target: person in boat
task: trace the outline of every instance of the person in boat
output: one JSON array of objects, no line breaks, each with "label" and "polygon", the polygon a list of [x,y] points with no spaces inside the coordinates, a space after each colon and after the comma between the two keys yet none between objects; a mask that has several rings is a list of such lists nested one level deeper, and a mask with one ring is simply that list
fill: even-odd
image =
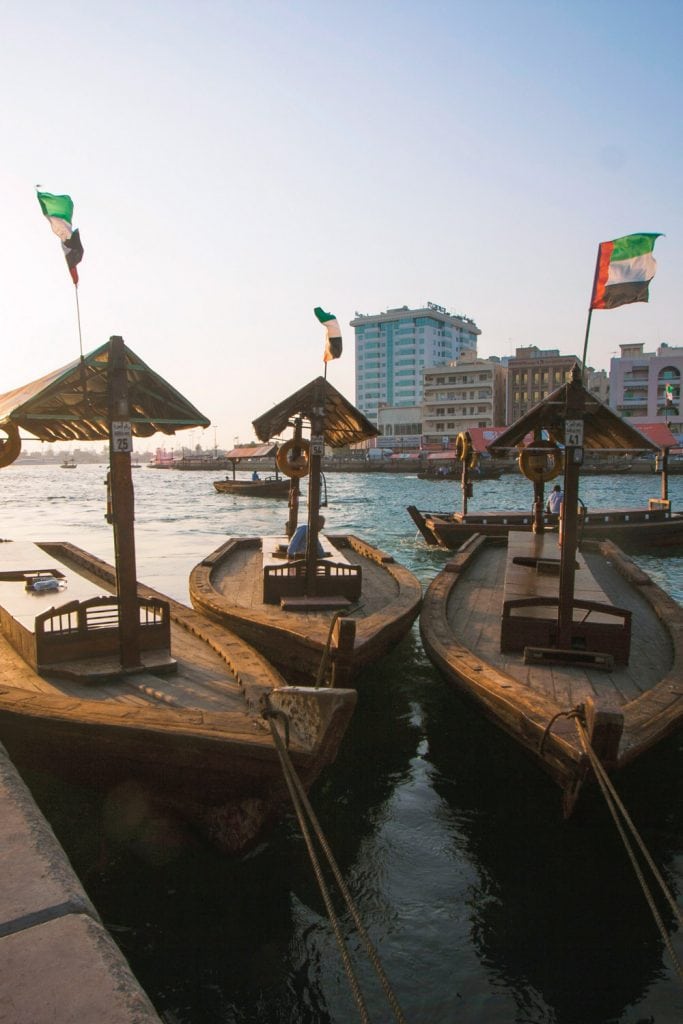
[{"label": "person in boat", "polygon": [[563,500],[563,493],[560,485],[556,484],[548,497],[546,505],[546,512],[552,514],[559,514],[561,505]]},{"label": "person in boat", "polygon": [[252,474],[252,481],[259,481],[260,477],[258,472],[255,468]]},{"label": "person in boat", "polygon": [[[291,538],[287,550],[287,554],[288,558],[304,557],[306,553],[307,539],[307,524],[299,525]],[[325,552],[320,539],[318,539],[317,550],[318,557],[323,557]],[[318,529],[320,530],[324,527],[325,521],[324,516],[319,516],[318,521]]]}]

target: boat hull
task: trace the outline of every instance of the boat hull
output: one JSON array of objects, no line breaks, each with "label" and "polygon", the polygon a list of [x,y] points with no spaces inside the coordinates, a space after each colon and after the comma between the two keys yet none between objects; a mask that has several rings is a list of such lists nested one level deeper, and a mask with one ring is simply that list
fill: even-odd
[{"label": "boat hull", "polygon": [[[676,513],[665,514],[644,509],[591,510],[578,524],[580,539],[593,540],[613,539],[622,549],[633,552],[683,546],[683,515]],[[533,518],[530,512],[509,511],[468,514],[422,511],[411,505],[407,510],[428,545],[456,550],[466,541],[477,534],[504,539],[510,531],[531,531]]]},{"label": "boat hull", "polygon": [[218,493],[227,493],[242,496],[256,497],[287,498],[289,494],[290,484],[288,480],[264,480],[260,481],[242,480],[227,480],[214,481],[214,487]]},{"label": "boat hull", "polygon": [[190,576],[190,598],[195,608],[216,621],[223,623],[261,651],[290,678],[305,682],[316,681],[330,636],[329,665],[336,681],[349,682],[365,667],[390,650],[406,633],[418,614],[422,597],[421,585],[414,575],[387,555],[353,535],[327,537],[351,564],[360,566],[362,571],[362,590],[360,600],[342,620],[354,622],[355,634],[352,646],[344,648],[344,637],[335,631],[334,619],[339,627],[341,620],[335,610],[286,611],[277,605],[263,602],[263,538],[233,538],[194,568]]},{"label": "boat hull", "polygon": [[[0,738],[19,769],[45,768],[88,783],[113,794],[131,794],[130,801],[152,821],[155,814],[169,812],[200,831],[227,853],[241,853],[260,840],[276,819],[290,809],[290,798],[265,711],[279,712],[280,731],[286,717],[292,761],[306,789],[335,757],[356,704],[355,690],[315,690],[288,686],[282,676],[259,654],[238,637],[183,605],[167,598],[172,621],[171,643],[176,669],[166,676],[140,669],[120,675],[105,672],[100,683],[94,675],[88,684],[32,670],[2,635],[0,639],[2,658],[0,697]],[[42,549],[63,560],[67,570],[80,572],[110,588],[114,578],[114,568],[71,545],[50,543]],[[140,596],[164,598],[150,588],[139,585]]]},{"label": "boat hull", "polygon": [[[480,536],[469,539],[427,588],[420,617],[420,630],[425,651],[450,684],[473,701],[502,730],[512,737],[555,781],[563,791],[566,814],[570,812],[589,767],[574,719],[564,716],[579,705],[593,704],[599,709],[617,706],[624,725],[617,753],[605,767],[616,773],[683,725],[683,610],[611,542],[600,542],[593,557],[606,583],[635,614],[630,667],[601,673],[570,665],[529,667],[522,655],[500,652],[503,561],[494,561],[493,548],[505,553],[505,540]],[[648,659],[656,648],[660,663],[648,665]]]}]

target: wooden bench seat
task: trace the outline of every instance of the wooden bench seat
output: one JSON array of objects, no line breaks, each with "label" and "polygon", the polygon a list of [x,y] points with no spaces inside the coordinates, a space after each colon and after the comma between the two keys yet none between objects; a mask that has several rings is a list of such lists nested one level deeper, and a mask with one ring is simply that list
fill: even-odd
[{"label": "wooden bench seat", "polygon": [[353,564],[332,544],[329,538],[321,535],[320,539],[325,553],[317,560],[314,593],[307,595],[307,568],[304,558],[287,559],[286,555],[287,537],[267,537],[262,540],[263,574],[263,602],[269,604],[280,603],[284,610],[295,610],[296,604],[290,599],[307,597],[326,598],[342,598],[350,602],[356,601],[361,595],[362,583],[362,566]]},{"label": "wooden bench seat", "polygon": [[[65,566],[34,544],[27,542],[8,542],[0,544],[0,628],[13,646],[29,665],[38,671],[63,663],[108,656],[119,651],[118,599],[96,583],[91,582]],[[157,599],[139,598],[140,618],[140,650],[170,650],[170,614],[167,602]],[[43,591],[26,590],[26,580],[34,575],[51,575],[62,583],[63,589]]]},{"label": "wooden bench seat", "polygon": [[[555,534],[535,534],[509,533],[501,628],[501,651],[524,651],[526,647],[557,648],[561,551]],[[590,571],[582,554],[577,551],[575,567],[571,649],[611,653],[617,663],[627,664],[630,652],[631,615],[628,610],[613,607]]]}]

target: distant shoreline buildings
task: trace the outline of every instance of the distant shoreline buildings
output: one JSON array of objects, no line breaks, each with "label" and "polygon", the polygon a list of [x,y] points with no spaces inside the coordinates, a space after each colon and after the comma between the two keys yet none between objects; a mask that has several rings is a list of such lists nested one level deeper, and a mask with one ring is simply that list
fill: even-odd
[{"label": "distant shoreline buildings", "polygon": [[[355,404],[382,432],[375,444],[404,452],[422,448],[452,447],[458,434],[466,429],[509,425],[570,378],[572,368],[581,359],[575,354],[563,355],[556,349],[543,350],[534,345],[517,348],[514,356],[479,358],[476,349],[481,331],[472,317],[450,313],[445,307],[429,302],[419,308],[397,307],[375,314],[356,314],[350,325],[355,331]],[[681,413],[681,379],[683,375],[683,348],[663,344],[653,353],[645,353],[643,343],[621,345],[622,356],[611,360],[609,374],[587,367],[587,387],[601,401],[635,423],[666,422],[675,434],[683,439],[683,417]]]}]

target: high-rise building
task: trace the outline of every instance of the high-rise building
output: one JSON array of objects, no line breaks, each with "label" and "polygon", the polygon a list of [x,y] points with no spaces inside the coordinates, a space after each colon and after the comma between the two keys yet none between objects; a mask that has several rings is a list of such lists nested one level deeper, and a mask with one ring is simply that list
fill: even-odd
[{"label": "high-rise building", "polygon": [[683,433],[683,425],[681,383],[683,376],[683,347],[673,347],[663,342],[654,353],[644,351],[644,343],[620,344],[621,356],[612,358],[610,362],[610,407],[626,418],[631,418],[637,427],[638,422],[667,422],[675,434]]},{"label": "high-rise building", "polygon": [[405,306],[374,315],[357,314],[350,324],[355,331],[356,406],[374,423],[378,422],[379,406],[416,406],[421,404],[423,396],[423,372],[425,368],[444,364],[457,360],[466,350],[476,353],[477,339],[480,331],[472,318],[450,313],[444,308],[430,302],[420,309],[410,309]]}]

